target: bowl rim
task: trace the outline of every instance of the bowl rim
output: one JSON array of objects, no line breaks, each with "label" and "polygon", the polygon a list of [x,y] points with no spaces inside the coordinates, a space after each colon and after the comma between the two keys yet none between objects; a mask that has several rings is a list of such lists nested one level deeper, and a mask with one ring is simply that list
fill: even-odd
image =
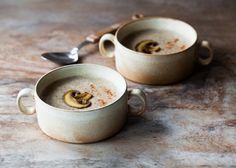
[{"label": "bowl rim", "polygon": [[[99,111],[109,107],[113,105],[117,102],[121,100],[126,93],[127,91],[127,83],[123,76],[118,72],[113,69],[106,66],[99,65],[95,64],[85,63],[83,64],[77,64],[67,65],[53,69],[41,76],[36,83],[34,91],[35,92],[35,96],[45,105],[52,109],[63,112],[81,113],[94,112],[99,112]],[[38,94],[38,88],[40,83],[46,76],[51,75],[57,71],[67,68],[74,67],[80,67],[82,66],[92,66],[94,69],[94,65],[95,66],[106,69],[110,71],[111,71],[116,74],[120,77],[122,81],[120,82],[124,83],[125,87],[123,91],[121,91],[121,93],[119,97],[109,104],[102,107],[94,108],[96,109],[86,110],[74,110],[59,108],[51,105],[45,102]]]},{"label": "bowl rim", "polygon": [[[193,26],[192,26],[188,23],[184,21],[177,19],[169,17],[155,16],[149,16],[151,17],[146,17],[135,20],[133,20],[129,22],[124,24],[120,27],[118,29],[115,34],[115,41],[117,41],[120,46],[125,50],[129,52],[132,52],[133,54],[137,54],[137,55],[151,58],[156,57],[154,58],[158,57],[167,56],[171,56],[185,52],[191,48],[196,44],[198,40],[198,36],[197,32]],[[137,22],[140,22],[148,20],[153,20],[151,19],[159,20],[157,19],[162,19],[172,21],[176,21],[180,22],[184,24],[193,30],[193,31],[195,35],[195,39],[193,43],[183,50],[177,52],[166,54],[150,54],[138,52],[134,50],[130,49],[125,46],[118,40],[119,32],[127,26],[131,24],[133,24]]]}]

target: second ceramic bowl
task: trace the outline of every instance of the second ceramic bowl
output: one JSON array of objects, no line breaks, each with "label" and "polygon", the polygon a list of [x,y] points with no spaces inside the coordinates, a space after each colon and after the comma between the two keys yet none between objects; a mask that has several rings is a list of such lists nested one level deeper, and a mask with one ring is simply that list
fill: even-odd
[{"label": "second ceramic bowl", "polygon": [[[109,34],[105,34],[100,40],[99,45],[99,49],[102,56],[111,57],[115,56],[116,67],[119,72],[128,79],[137,82],[145,84],[170,84],[184,79],[192,73],[196,63],[203,65],[208,65],[212,60],[213,56],[213,52],[211,47],[208,41],[197,41],[197,34],[194,28],[188,24],[180,20],[173,19],[169,18],[155,17],[150,18],[145,18],[127,23],[120,28],[118,30],[115,35]],[[164,29],[175,32],[186,38],[188,42],[188,47],[181,51],[176,53],[159,55],[157,54],[148,54],[137,52],[126,47],[121,41],[128,35],[134,32],[140,32],[149,29]],[[208,50],[208,56],[204,59],[200,57],[198,52],[200,48],[204,48]],[[114,46],[114,51],[107,47],[106,42],[110,41]]]}]

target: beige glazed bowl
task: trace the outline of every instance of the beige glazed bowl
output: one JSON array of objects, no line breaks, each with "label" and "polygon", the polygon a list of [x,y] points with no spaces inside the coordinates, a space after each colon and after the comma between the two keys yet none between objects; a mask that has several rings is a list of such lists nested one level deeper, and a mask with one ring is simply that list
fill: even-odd
[{"label": "beige glazed bowl", "polygon": [[[109,68],[103,66],[91,64],[81,64],[77,65],[71,65],[62,67],[51,71],[40,78],[36,84],[34,89],[25,88],[20,91],[17,97],[17,104],[21,112],[25,114],[32,114],[36,112],[39,126],[44,133],[51,137],[65,142],[78,143],[87,143],[99,141],[115,134],[122,128],[126,120],[128,112],[136,115],[140,115],[145,111],[146,103],[145,95],[140,89],[132,89],[127,92],[127,85],[124,78],[117,72]],[[93,77],[111,81],[114,85],[118,93],[117,99],[112,103],[106,106],[92,110],[83,111],[75,110],[68,110],[54,107],[44,102],[42,95],[46,87],[52,83],[60,79],[66,78],[72,76]],[[128,99],[133,96],[137,96],[143,104],[139,107],[133,107],[128,105]],[[34,96],[35,107],[28,107],[24,105],[23,98],[25,96]]]},{"label": "beige glazed bowl", "polygon": [[[197,41],[197,34],[194,28],[188,24],[182,21],[170,18],[154,17],[149,18],[145,18],[130,22],[124,25],[118,29],[115,35],[109,34],[105,34],[100,40],[99,45],[99,49],[102,56],[111,57],[115,56],[115,61],[117,70],[124,76],[128,79],[137,82],[145,84],[168,84],[180,81],[190,75],[193,71],[195,64],[198,63],[201,65],[207,65],[211,62],[213,57],[213,53],[212,49],[207,41]],[[187,45],[188,47],[182,51],[171,54],[164,55],[152,54],[148,54],[137,52],[126,47],[122,44],[122,40],[128,35],[135,32],[151,29],[156,29],[160,29],[173,31],[186,38],[188,43]],[[203,59],[198,54],[199,48],[207,49],[208,53],[208,57]],[[113,43],[114,47],[114,52],[109,46],[108,48],[107,42]]]}]

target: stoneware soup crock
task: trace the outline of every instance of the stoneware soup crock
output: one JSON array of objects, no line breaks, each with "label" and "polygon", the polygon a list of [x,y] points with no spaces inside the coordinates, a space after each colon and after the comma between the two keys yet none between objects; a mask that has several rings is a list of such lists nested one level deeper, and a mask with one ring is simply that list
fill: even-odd
[{"label": "stoneware soup crock", "polygon": [[[109,68],[103,66],[91,64],[81,64],[79,65],[71,65],[62,67],[51,71],[40,78],[37,83],[34,89],[26,88],[20,91],[17,97],[17,104],[21,112],[25,114],[31,114],[36,113],[39,126],[44,133],[51,137],[65,142],[78,143],[89,143],[99,141],[115,134],[122,128],[126,120],[128,112],[134,115],[140,115],[145,111],[146,103],[145,95],[140,89],[132,89],[128,91],[125,79],[117,72]],[[42,99],[42,95],[45,88],[55,81],[73,76],[93,77],[111,81],[119,95],[114,102],[103,107],[87,111],[71,110],[61,109],[48,104]],[[128,105],[128,99],[133,96],[138,97],[143,104],[138,107],[133,107]],[[22,98],[26,96],[34,96],[35,107],[29,107],[25,106]]]},{"label": "stoneware soup crock", "polygon": [[[124,25],[118,29],[115,35],[109,34],[105,34],[100,40],[99,45],[99,49],[102,56],[111,57],[115,56],[115,61],[117,70],[124,76],[128,79],[137,82],[145,84],[169,84],[180,81],[190,75],[193,71],[195,64],[198,63],[201,65],[208,65],[212,60],[213,56],[213,52],[208,41],[197,41],[197,34],[194,28],[188,24],[182,21],[170,18],[154,17],[149,18],[145,18],[130,22]],[[144,31],[149,29],[157,29],[168,30],[176,33],[184,37],[188,42],[187,47],[183,50],[175,53],[169,54],[160,55],[156,54],[147,54],[135,51],[128,48],[122,44],[122,40],[126,37],[132,33]],[[199,56],[199,48],[206,49],[208,52],[208,56],[204,59]],[[114,51],[110,46],[108,42],[113,43],[114,47]]]}]

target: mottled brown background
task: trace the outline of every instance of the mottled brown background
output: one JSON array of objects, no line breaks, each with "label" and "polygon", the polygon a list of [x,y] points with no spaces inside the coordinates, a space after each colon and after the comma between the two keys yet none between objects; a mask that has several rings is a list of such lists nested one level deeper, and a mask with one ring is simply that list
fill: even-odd
[{"label": "mottled brown background", "polygon": [[[0,0],[0,167],[6,168],[11,167],[42,167],[46,168],[57,167],[135,167],[139,168],[154,167],[236,167],[236,25],[236,0],[230,0],[138,0],[101,0],[97,1],[87,0],[83,1],[69,0],[56,0],[52,1],[44,0]],[[92,32],[116,22],[130,17],[134,13],[142,13],[146,15],[152,15],[172,17],[184,20],[193,25],[198,31],[199,39],[205,39],[211,41],[215,51],[215,56],[211,65],[207,67],[198,67],[191,77],[180,83],[168,86],[146,86],[128,82],[129,86],[135,88],[143,88],[148,97],[148,110],[142,117],[129,119],[127,124],[121,132],[108,140],[97,143],[84,145],[68,144],[51,139],[41,132],[37,124],[36,116],[25,116],[18,111],[15,103],[16,95],[21,88],[28,87],[33,87],[38,78],[43,74],[56,67],[57,65],[43,60],[39,57],[42,52],[51,51],[69,50],[76,45],[87,35]],[[102,58],[99,54],[96,46],[90,46],[83,51],[81,62],[89,62],[114,67],[114,60],[107,58]]]}]

